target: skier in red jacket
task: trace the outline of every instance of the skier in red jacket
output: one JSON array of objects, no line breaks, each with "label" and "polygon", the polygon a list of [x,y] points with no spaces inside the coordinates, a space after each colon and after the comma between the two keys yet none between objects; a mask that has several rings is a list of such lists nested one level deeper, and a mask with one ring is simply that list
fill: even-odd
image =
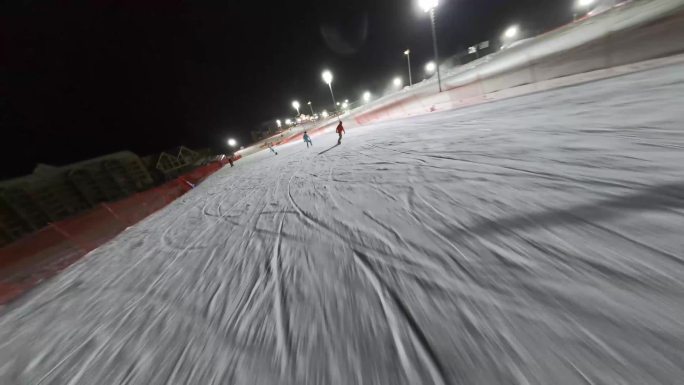
[{"label": "skier in red jacket", "polygon": [[340,121],[336,129],[336,133],[340,134],[339,135],[338,144],[339,146],[341,143],[342,137],[345,132],[342,122]]}]

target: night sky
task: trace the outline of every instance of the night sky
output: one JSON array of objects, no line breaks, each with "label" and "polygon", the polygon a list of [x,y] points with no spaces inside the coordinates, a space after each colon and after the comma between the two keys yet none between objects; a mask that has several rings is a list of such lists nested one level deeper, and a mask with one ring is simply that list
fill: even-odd
[{"label": "night sky", "polygon": [[[2,133],[1,179],[30,173],[37,162],[59,165],[126,149],[144,155],[182,144],[195,148],[209,147],[226,152],[225,139],[235,136],[242,144],[250,142],[249,132],[275,120],[295,116],[290,104],[295,98],[304,105],[310,99],[316,108],[330,105],[329,91],[319,76],[325,67],[335,74],[334,86],[337,98],[355,100],[367,89],[375,93],[382,91],[395,75],[406,77],[405,48],[411,48],[415,79],[421,77],[423,65],[432,57],[429,18],[410,0],[211,1],[137,0],[47,1],[7,0],[0,4],[0,129]],[[463,50],[468,46],[500,35],[513,22],[530,32],[543,32],[572,20],[572,0],[441,0],[437,18],[442,58]]]}]

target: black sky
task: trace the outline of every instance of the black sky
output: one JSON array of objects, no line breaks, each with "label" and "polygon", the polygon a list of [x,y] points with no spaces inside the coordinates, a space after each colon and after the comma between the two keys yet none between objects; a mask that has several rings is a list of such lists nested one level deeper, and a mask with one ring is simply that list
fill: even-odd
[{"label": "black sky", "polygon": [[[381,91],[395,75],[406,76],[404,49],[411,48],[415,77],[432,55],[428,17],[417,9],[416,0],[200,1],[144,0],[53,1],[9,0],[0,5],[0,128],[2,132],[1,179],[29,173],[38,162],[59,165],[125,149],[144,155],[182,144],[193,147],[212,147],[222,151],[226,138],[233,135],[243,143],[249,142],[249,132],[264,123],[295,115],[289,103],[294,99],[313,102],[315,107],[329,103],[329,93],[319,76],[323,68],[330,68],[335,74],[335,89],[339,98],[357,99],[363,90]],[[572,0],[441,0],[438,16],[438,34],[443,58],[472,44],[498,36],[506,26],[515,22],[530,31],[541,32],[570,21]]]}]

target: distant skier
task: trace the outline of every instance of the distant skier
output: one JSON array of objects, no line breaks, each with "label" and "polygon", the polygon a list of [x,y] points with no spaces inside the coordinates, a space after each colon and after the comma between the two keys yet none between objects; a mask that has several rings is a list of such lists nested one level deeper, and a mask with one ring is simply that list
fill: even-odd
[{"label": "distant skier", "polygon": [[271,152],[272,152],[276,155],[278,155],[278,154],[273,147],[272,144],[268,143],[270,144],[268,145]]},{"label": "distant skier", "polygon": [[341,143],[342,137],[345,132],[342,122],[340,121],[336,129],[336,133],[340,134],[339,135],[338,144],[339,146]]},{"label": "distant skier", "polygon": [[312,146],[313,144],[310,137],[305,130],[303,137],[304,142],[307,144],[307,147],[308,149],[310,144]]},{"label": "distant skier", "polygon": [[232,157],[230,157],[229,156],[228,161],[231,167],[235,166],[234,165],[234,163]]}]

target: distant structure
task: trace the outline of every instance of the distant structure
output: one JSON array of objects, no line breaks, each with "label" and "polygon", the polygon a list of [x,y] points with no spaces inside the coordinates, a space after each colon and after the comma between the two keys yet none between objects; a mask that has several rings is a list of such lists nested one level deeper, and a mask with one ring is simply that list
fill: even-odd
[{"label": "distant structure", "polygon": [[39,164],[31,175],[0,182],[0,246],[7,244],[52,222],[64,219],[102,203],[119,200],[138,192],[146,190],[213,160],[210,150],[195,151],[182,146],[142,159],[132,152],[124,151],[60,167]]}]

